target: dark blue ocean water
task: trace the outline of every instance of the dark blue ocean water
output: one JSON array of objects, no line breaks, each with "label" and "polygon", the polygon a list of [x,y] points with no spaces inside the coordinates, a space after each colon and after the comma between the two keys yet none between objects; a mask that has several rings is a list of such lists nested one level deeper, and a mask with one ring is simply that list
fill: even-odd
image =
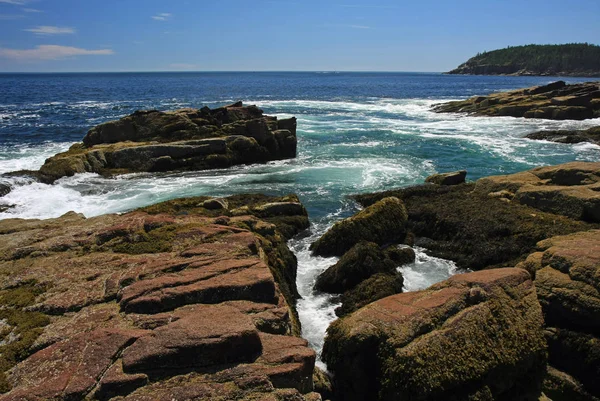
[{"label": "dark blue ocean water", "polygon": [[[394,188],[423,182],[426,176],[438,171],[468,169],[468,178],[473,180],[485,175],[510,173],[542,165],[578,160],[599,160],[600,148],[589,144],[565,145],[523,139],[526,133],[544,129],[572,128],[600,125],[600,121],[563,122],[509,118],[488,118],[432,113],[429,108],[437,102],[548,83],[558,78],[531,77],[454,76],[437,74],[397,73],[289,73],[285,72],[227,73],[16,74],[0,74],[0,173],[22,169],[38,169],[45,159],[79,141],[92,126],[127,115],[139,109],[170,109],[221,105],[239,100],[260,106],[267,114],[298,117],[298,159],[214,171],[152,175],[140,174],[108,179],[88,174],[62,179],[52,185],[2,178],[14,187],[0,202],[16,205],[0,215],[0,219],[12,217],[37,218],[55,217],[72,210],[91,216],[112,212],[119,212],[177,197],[199,195],[223,195],[246,192],[264,192],[274,194],[297,193],[307,207],[313,224],[311,232],[290,242],[299,260],[298,286],[304,298],[298,305],[305,336],[318,351],[335,305],[329,296],[312,293],[312,284],[317,274],[335,260],[311,257],[307,245],[336,220],[354,212],[357,208],[345,195]],[[404,270],[406,289],[423,288],[454,273],[453,263],[429,257],[424,250],[418,250],[419,261]],[[569,78],[568,83],[585,80]]]}]

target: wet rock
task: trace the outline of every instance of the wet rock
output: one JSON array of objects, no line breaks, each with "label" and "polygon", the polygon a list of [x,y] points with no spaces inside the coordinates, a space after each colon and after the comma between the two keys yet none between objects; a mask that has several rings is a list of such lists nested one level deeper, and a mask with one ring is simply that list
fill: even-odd
[{"label": "wet rock", "polygon": [[548,366],[547,374],[544,380],[543,385],[544,394],[548,396],[551,400],[558,401],[597,401],[598,399],[587,392],[579,382],[571,376],[551,366]]},{"label": "wet rock", "polygon": [[109,176],[119,174],[138,172],[184,171],[223,168],[238,164],[257,163],[296,157],[296,126],[295,119],[283,120],[282,125],[287,129],[281,129],[275,117],[264,116],[261,110],[255,106],[243,106],[240,102],[232,105],[212,110],[205,108],[199,110],[187,109],[165,112],[153,110],[136,112],[119,120],[105,123],[91,129],[81,143],[75,144],[67,151],[49,158],[35,175],[44,182],[50,183],[61,177],[86,172],[91,172]]},{"label": "wet rock", "polygon": [[[539,394],[546,367],[546,346],[542,330],[543,318],[530,275],[522,269],[497,269],[455,276],[426,290],[395,295],[379,300],[335,322],[329,327],[323,354],[324,359],[334,376],[334,386],[339,400],[406,400],[533,399],[534,394]],[[474,288],[487,295],[474,297],[470,295]]]},{"label": "wet rock", "polygon": [[338,222],[319,239],[311,245],[311,249],[314,254],[322,256],[341,256],[356,244],[362,240],[373,242],[379,245],[398,243],[402,242],[406,236],[406,226],[407,217],[405,205],[397,197],[387,197],[367,207],[354,216]]},{"label": "wet rock", "polygon": [[402,266],[414,262],[416,258],[416,255],[414,250],[408,246],[392,246],[384,250],[386,255],[386,256],[394,262],[398,266]]},{"label": "wet rock", "polygon": [[2,197],[6,195],[11,192],[12,188],[8,185],[6,184],[0,183],[0,197]]},{"label": "wet rock", "polygon": [[366,305],[383,298],[396,294],[402,293],[403,289],[404,279],[401,273],[397,272],[391,273],[378,273],[373,275],[350,290],[344,292],[340,299],[342,305],[335,310],[336,315],[340,317],[355,311]]},{"label": "wet rock", "polygon": [[456,185],[464,183],[467,172],[465,169],[460,171],[451,172],[445,173],[441,173],[432,175],[426,178],[425,182],[440,185]]},{"label": "wet rock", "polygon": [[391,259],[387,258],[385,254],[376,243],[361,241],[344,254],[338,262],[319,275],[315,284],[315,288],[320,291],[335,293],[342,293],[352,289],[365,280],[377,273],[384,273],[391,274],[395,273],[396,265]]},{"label": "wet rock", "polygon": [[581,120],[600,117],[600,84],[596,82],[581,83],[568,85],[561,81],[546,85],[505,92],[495,93],[485,97],[478,96],[462,101],[456,101],[434,105],[433,110],[440,113],[451,112],[467,113],[484,116],[504,116],[561,120]]}]

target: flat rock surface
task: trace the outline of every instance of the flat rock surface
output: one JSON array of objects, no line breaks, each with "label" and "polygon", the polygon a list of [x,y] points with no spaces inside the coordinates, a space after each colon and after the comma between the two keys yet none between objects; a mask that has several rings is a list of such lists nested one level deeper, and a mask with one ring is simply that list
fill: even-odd
[{"label": "flat rock surface", "polygon": [[[133,399],[196,399],[200,400],[237,399],[271,399],[318,400],[319,396],[311,392],[315,354],[298,335],[299,328],[293,304],[295,296],[295,260],[285,245],[289,235],[307,227],[306,212],[295,196],[279,198],[250,195],[225,198],[223,208],[215,209],[206,198],[192,198],[172,201],[122,215],[107,215],[87,219],[72,212],[51,220],[0,220],[0,314],[5,325],[1,332],[0,355],[0,400]],[[243,207],[245,214],[228,210]]]}]

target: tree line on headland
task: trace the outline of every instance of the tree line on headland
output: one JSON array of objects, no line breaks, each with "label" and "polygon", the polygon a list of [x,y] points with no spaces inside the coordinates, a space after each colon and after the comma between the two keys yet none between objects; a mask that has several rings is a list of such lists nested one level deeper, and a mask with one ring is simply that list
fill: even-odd
[{"label": "tree line on headland", "polygon": [[486,75],[534,75],[579,76],[600,77],[600,46],[587,43],[572,43],[557,45],[538,45],[512,46],[502,49],[482,52],[478,54],[448,73],[453,74]]}]

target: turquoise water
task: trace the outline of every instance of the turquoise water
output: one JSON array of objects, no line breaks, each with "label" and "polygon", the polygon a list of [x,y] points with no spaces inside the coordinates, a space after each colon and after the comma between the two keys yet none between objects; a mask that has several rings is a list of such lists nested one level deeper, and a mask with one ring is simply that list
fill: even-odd
[{"label": "turquoise water", "polygon": [[[258,192],[274,194],[297,193],[309,211],[312,229],[289,243],[299,258],[298,286],[303,298],[298,305],[306,337],[316,349],[320,349],[325,329],[334,316],[335,298],[311,292],[315,276],[336,260],[311,257],[307,246],[336,220],[347,216],[358,210],[346,195],[388,189],[421,183],[427,175],[440,171],[467,169],[471,181],[486,175],[510,173],[538,166],[576,160],[599,161],[600,148],[589,144],[567,145],[523,139],[524,134],[543,129],[578,128],[600,125],[600,121],[564,122],[519,119],[507,117],[489,118],[432,113],[429,108],[436,102],[551,82],[551,77],[466,77],[435,74],[301,73],[183,73],[179,74],[76,74],[0,75],[0,173],[22,169],[38,169],[45,159],[79,141],[91,126],[146,108],[170,109],[221,105],[236,100],[260,106],[266,113],[281,117],[296,116],[298,120],[298,158],[290,160],[204,172],[161,174],[137,174],[108,179],[90,173],[62,179],[51,186],[22,179],[4,179],[14,188],[0,203],[16,205],[0,217],[45,218],[58,216],[72,210],[90,216],[123,211],[177,197]],[[407,291],[423,288],[454,273],[457,269],[452,263],[429,257],[425,250],[418,250],[419,262],[405,269]]]}]

